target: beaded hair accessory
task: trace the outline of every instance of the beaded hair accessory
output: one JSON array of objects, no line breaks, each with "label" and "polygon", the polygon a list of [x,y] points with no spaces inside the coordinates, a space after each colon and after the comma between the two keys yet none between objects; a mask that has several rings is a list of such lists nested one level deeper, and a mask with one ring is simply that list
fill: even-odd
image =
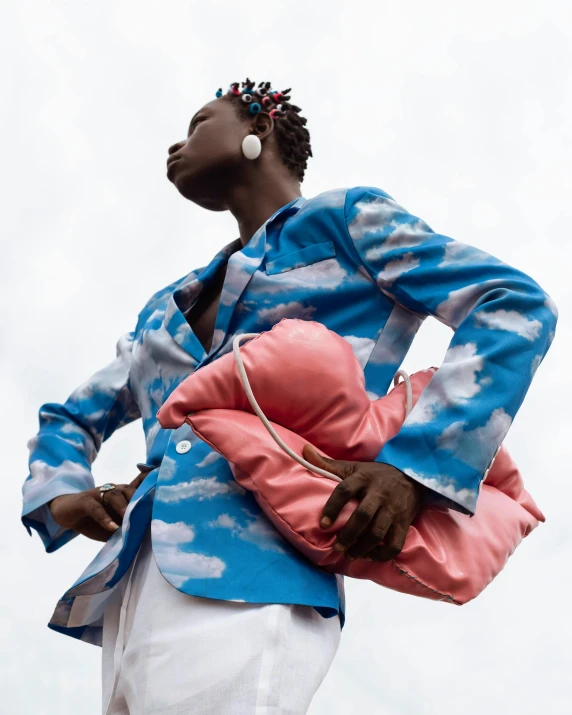
[{"label": "beaded hair accessory", "polygon": [[[236,82],[231,84],[226,93],[241,97],[242,101],[249,105],[249,111],[253,114],[260,112],[264,108],[274,120],[284,113],[289,108],[288,101],[290,97],[287,93],[292,90],[289,88],[280,92],[272,89],[270,82],[260,82],[258,86],[247,78],[245,82],[240,83]],[[218,99],[223,96],[223,91],[220,87],[215,94]]]}]

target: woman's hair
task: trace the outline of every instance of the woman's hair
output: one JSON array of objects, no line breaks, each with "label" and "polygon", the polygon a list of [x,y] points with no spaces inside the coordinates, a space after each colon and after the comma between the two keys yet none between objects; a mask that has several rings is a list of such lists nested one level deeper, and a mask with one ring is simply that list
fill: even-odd
[{"label": "woman's hair", "polygon": [[[271,113],[275,120],[274,129],[277,144],[280,156],[285,166],[302,183],[307,165],[307,159],[312,155],[309,132],[306,127],[307,122],[306,118],[300,115],[301,108],[290,103],[289,89],[279,92],[272,90],[270,82],[261,82],[256,89],[255,84],[247,78],[242,84],[242,92],[238,82],[231,84],[227,93],[222,94],[222,89],[216,94],[233,103],[240,116],[244,117],[248,116],[252,117],[251,104],[256,102],[262,110]],[[244,94],[248,94],[252,97],[250,101],[243,101]]]}]

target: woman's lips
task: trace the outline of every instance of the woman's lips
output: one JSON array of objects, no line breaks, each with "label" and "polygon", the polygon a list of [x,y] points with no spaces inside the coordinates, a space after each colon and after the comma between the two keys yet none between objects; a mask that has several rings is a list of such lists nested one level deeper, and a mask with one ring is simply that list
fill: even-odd
[{"label": "woman's lips", "polygon": [[169,161],[167,161],[167,176],[169,176],[170,171],[171,171],[174,164],[176,164],[180,157],[178,157],[176,158]]}]

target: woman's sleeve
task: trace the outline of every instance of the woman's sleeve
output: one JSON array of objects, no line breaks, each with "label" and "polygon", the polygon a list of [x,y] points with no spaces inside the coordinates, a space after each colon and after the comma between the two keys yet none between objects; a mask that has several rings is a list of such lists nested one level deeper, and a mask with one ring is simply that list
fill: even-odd
[{"label": "woman's sleeve", "polygon": [[454,334],[441,365],[396,435],[383,446],[375,461],[392,465],[429,488],[432,501],[472,516],[475,512],[480,486],[527,392],[536,371],[547,352],[554,337],[558,312],[553,300],[531,277],[479,249],[434,232],[423,220],[410,214],[383,191],[369,187],[358,187],[347,192],[344,210],[349,243],[355,248],[358,264],[362,264],[387,297],[423,318],[431,315],[452,329]]},{"label": "woman's sleeve", "polygon": [[76,536],[78,532],[60,527],[52,517],[47,503],[57,496],[80,492],[94,487],[91,465],[95,459],[103,442],[116,430],[141,416],[130,387],[129,376],[135,333],[131,332],[122,336],[117,343],[115,360],[95,374],[71,394],[64,404],[50,403],[42,405],[39,411],[39,432],[29,440],[29,475],[23,486],[23,504],[22,521],[30,534],[32,528],[38,532],[48,552],[55,551]]}]

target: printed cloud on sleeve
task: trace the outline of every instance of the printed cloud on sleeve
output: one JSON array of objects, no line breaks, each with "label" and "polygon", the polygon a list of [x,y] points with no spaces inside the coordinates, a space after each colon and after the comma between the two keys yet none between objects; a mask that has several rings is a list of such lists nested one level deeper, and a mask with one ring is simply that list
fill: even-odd
[{"label": "printed cloud on sleeve", "polygon": [[358,241],[368,234],[375,234],[380,232],[380,228],[390,223],[394,218],[395,214],[404,212],[404,209],[393,200],[383,197],[376,196],[374,199],[365,199],[355,203],[354,207],[357,212],[348,225],[348,231],[351,237],[354,241]]},{"label": "printed cloud on sleeve", "polygon": [[385,266],[383,270],[378,273],[377,282],[383,285],[389,285],[395,281],[400,276],[416,268],[420,265],[420,260],[413,255],[412,251],[403,255],[401,258],[389,261]]},{"label": "printed cloud on sleeve", "polygon": [[500,444],[508,432],[512,422],[511,416],[503,408],[496,408],[485,425],[467,431],[463,429],[465,422],[455,422],[448,426],[437,439],[437,445],[438,449],[444,449],[463,454],[463,461],[478,470],[482,467],[482,454],[489,451],[491,444]]},{"label": "printed cloud on sleeve", "polygon": [[350,344],[355,356],[363,369],[369,359],[375,344],[374,340],[367,338],[350,335],[344,335],[343,338],[345,340]]},{"label": "printed cloud on sleeve", "polygon": [[65,460],[56,466],[49,465],[44,460],[33,460],[30,465],[31,478],[25,481],[23,487],[23,493],[26,500],[33,502],[38,498],[41,498],[42,492],[57,478],[59,484],[69,484],[79,491],[82,491],[93,487],[93,479],[90,471],[80,464],[69,460]]},{"label": "printed cloud on sleeve", "polygon": [[517,334],[529,341],[535,340],[540,334],[542,328],[542,324],[539,320],[533,319],[529,319],[518,311],[501,309],[496,311],[488,312],[480,312],[475,314],[475,318],[477,326],[512,332]]},{"label": "printed cloud on sleeve", "polygon": [[495,257],[477,248],[463,243],[459,241],[452,241],[445,246],[444,257],[437,267],[440,268],[461,265],[465,266],[472,263],[480,265],[488,263],[494,263],[507,265]]},{"label": "printed cloud on sleeve", "polygon": [[440,410],[455,405],[462,405],[479,393],[482,387],[477,381],[477,373],[483,369],[483,358],[477,352],[477,346],[474,342],[449,348],[442,364],[431,380],[431,390],[422,392],[417,403],[407,418],[407,425],[420,424],[432,421]]}]

